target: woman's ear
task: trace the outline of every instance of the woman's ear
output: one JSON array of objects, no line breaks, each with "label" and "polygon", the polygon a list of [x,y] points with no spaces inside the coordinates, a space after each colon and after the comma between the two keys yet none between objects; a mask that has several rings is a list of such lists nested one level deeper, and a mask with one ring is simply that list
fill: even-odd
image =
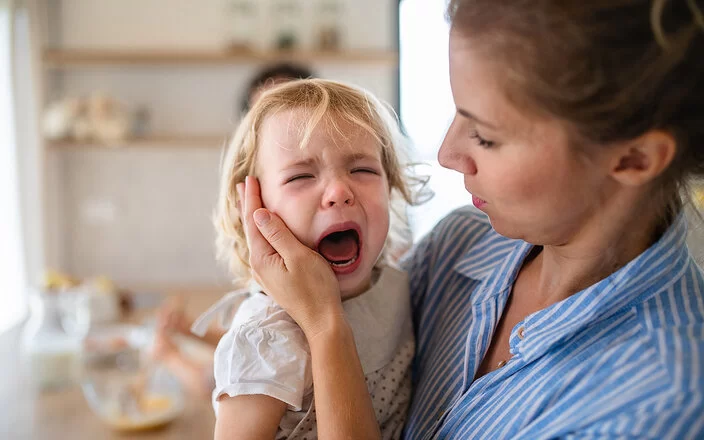
[{"label": "woman's ear", "polygon": [[652,130],[633,140],[626,142],[615,148],[610,174],[616,181],[628,186],[640,186],[651,182],[661,175],[670,165],[676,153],[676,142],[674,136],[667,132],[658,130]]}]

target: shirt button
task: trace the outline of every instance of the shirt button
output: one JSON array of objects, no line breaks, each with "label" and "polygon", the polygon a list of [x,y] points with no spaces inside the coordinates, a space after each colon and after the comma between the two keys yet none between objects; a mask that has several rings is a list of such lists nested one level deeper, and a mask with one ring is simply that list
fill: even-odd
[{"label": "shirt button", "polygon": [[519,339],[523,340],[525,337],[525,327],[522,326],[518,329],[517,334],[519,338]]}]

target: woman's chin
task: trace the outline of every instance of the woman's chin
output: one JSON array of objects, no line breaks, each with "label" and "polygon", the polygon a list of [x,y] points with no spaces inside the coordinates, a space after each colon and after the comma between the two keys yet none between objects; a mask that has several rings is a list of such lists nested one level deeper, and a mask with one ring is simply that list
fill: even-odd
[{"label": "woman's chin", "polygon": [[525,234],[522,233],[516,225],[493,218],[489,216],[490,223],[493,229],[499,234],[507,238],[514,239],[525,239]]}]

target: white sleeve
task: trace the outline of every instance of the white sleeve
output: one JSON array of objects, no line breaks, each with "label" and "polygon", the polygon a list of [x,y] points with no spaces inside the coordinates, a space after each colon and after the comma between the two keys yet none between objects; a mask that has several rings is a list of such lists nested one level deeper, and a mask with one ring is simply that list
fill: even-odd
[{"label": "white sleeve", "polygon": [[214,367],[215,389],[213,395],[213,404],[217,409],[217,399],[224,394],[230,396],[260,394],[271,396],[286,403],[290,409],[297,411],[301,410],[303,397],[312,391],[312,375],[310,369],[310,351],[302,330],[284,311],[270,301],[262,306],[262,299],[248,299],[238,313],[230,330],[222,337],[215,352]]}]

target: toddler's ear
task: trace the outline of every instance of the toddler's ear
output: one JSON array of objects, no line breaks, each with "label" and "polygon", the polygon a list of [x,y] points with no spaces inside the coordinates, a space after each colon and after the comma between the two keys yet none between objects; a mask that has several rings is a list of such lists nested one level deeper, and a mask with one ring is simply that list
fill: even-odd
[{"label": "toddler's ear", "polygon": [[611,164],[610,174],[616,181],[629,186],[640,186],[651,182],[660,176],[671,164],[676,152],[676,141],[670,133],[659,130],[652,130],[635,139],[616,146]]}]

